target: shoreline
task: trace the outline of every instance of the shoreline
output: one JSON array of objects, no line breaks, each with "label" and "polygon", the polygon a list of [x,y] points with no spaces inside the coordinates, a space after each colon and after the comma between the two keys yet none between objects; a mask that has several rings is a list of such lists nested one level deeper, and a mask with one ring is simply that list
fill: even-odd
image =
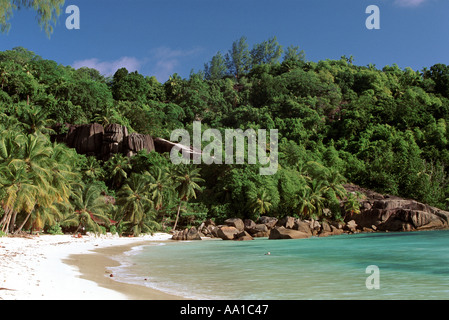
[{"label": "shoreline", "polygon": [[[191,300],[193,299],[168,293],[140,284],[120,282],[120,272],[111,271],[123,264],[117,258],[136,247],[170,241],[171,235],[160,233],[152,236],[144,236],[132,238],[122,238],[110,236],[84,236],[80,238],[75,238],[70,235],[51,235],[8,237],[0,237],[0,300]],[[422,230],[415,232],[436,231],[438,230]],[[398,232],[406,234],[414,231]]]},{"label": "shoreline", "polygon": [[84,236],[80,238],[76,238],[71,235],[50,235],[7,237],[0,237],[0,300],[131,300],[135,299],[170,300],[180,300],[184,298],[162,293],[154,289],[138,285],[123,283],[109,278],[105,273],[109,267],[120,265],[119,261],[114,260],[112,256],[121,254],[136,246],[143,245],[150,242],[159,242],[169,240],[171,235],[161,233],[151,236],[144,236],[133,238],[122,238],[111,236]]},{"label": "shoreline", "polygon": [[185,298],[169,294],[155,289],[140,285],[122,282],[114,279],[108,275],[113,274],[108,268],[117,267],[121,265],[119,261],[112,257],[125,253],[135,247],[148,244],[148,241],[143,240],[135,243],[101,248],[93,250],[91,254],[73,254],[62,260],[65,263],[77,267],[80,273],[80,278],[94,282],[101,287],[115,291],[124,295],[127,300],[185,300]]}]

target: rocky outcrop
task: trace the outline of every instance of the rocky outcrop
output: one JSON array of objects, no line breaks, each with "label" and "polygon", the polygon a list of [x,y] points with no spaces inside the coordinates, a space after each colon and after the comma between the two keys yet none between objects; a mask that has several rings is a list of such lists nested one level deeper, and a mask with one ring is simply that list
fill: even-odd
[{"label": "rocky outcrop", "polygon": [[176,143],[160,138],[155,138],[154,140],[154,144],[156,152],[161,153],[170,152],[174,145],[175,147]]},{"label": "rocky outcrop", "polygon": [[238,218],[231,218],[224,221],[224,222],[227,226],[231,226],[236,228],[237,229],[241,232],[245,230],[245,225],[242,219]]},{"label": "rocky outcrop", "polygon": [[329,223],[325,221],[324,220],[321,224],[321,226],[320,231],[318,235],[319,237],[323,237],[333,235],[339,235],[344,233],[343,226],[343,225]]},{"label": "rocky outcrop", "polygon": [[66,143],[69,147],[74,148],[78,153],[83,154],[90,156],[95,156],[102,147],[103,142],[104,128],[99,124],[93,123],[95,124],[81,125],[64,125],[67,132],[65,135],[60,135],[57,137],[59,141],[57,142],[62,142]]},{"label": "rocky outcrop", "polygon": [[220,238],[224,240],[233,240],[238,237],[236,236],[241,233],[237,228],[230,226],[220,226],[217,231],[217,236]]},{"label": "rocky outcrop", "polygon": [[[208,237],[220,238],[224,240],[252,240],[258,237],[266,237],[270,239],[302,239],[314,236],[322,237],[350,233],[384,231],[408,231],[449,228],[449,212],[411,200],[381,194],[352,185],[346,185],[348,192],[358,192],[361,196],[360,205],[361,213],[352,213],[347,215],[344,221],[329,221],[303,220],[289,216],[278,219],[274,217],[262,216],[255,221],[248,219],[230,218],[224,221],[224,225],[216,225],[212,220],[208,219],[201,224],[198,230],[200,235]],[[184,230],[182,238],[186,240],[188,231]]]},{"label": "rocky outcrop", "polygon": [[268,237],[270,232],[270,229],[268,229],[267,225],[263,224],[257,224],[253,221],[251,220],[252,223],[245,227],[245,231],[246,231],[254,237]]},{"label": "rocky outcrop", "polygon": [[218,234],[217,233],[218,229],[215,224],[215,223],[212,219],[208,219],[201,223],[201,224],[198,229],[199,232],[206,237],[214,238],[218,238]]},{"label": "rocky outcrop", "polygon": [[265,224],[269,230],[275,227],[277,222],[278,222],[278,219],[274,217],[264,216],[262,216],[255,222],[259,224]]},{"label": "rocky outcrop", "polygon": [[172,239],[173,240],[183,241],[202,240],[201,235],[198,230],[194,227],[193,227],[189,229],[187,229],[187,228],[181,231],[177,231],[173,234]]},{"label": "rocky outcrop", "polygon": [[310,221],[305,221],[298,219],[296,219],[294,224],[293,229],[309,234],[311,237],[312,235],[312,230],[310,225]]},{"label": "rocky outcrop", "polygon": [[117,124],[108,124],[104,129],[102,148],[101,156],[103,160],[107,160],[115,154],[122,153],[123,149],[123,144],[124,140],[128,135],[128,131],[126,126],[122,126]]},{"label": "rocky outcrop", "polygon": [[350,190],[356,190],[364,196],[361,202],[361,212],[358,214],[353,213],[347,216],[345,220],[349,222],[352,221],[357,226],[352,228],[361,231],[413,231],[418,230],[441,229],[449,227],[449,212],[412,200],[387,195],[383,195],[352,185],[345,187]]},{"label": "rocky outcrop", "polygon": [[254,240],[254,239],[248,232],[244,231],[243,231],[235,235],[233,240],[242,241],[250,240]]},{"label": "rocky outcrop", "polygon": [[277,221],[276,226],[283,226],[286,228],[293,229],[295,225],[296,220],[298,220],[291,216],[287,216]]},{"label": "rocky outcrop", "polygon": [[138,153],[139,151],[144,150],[152,151],[155,150],[154,142],[152,137],[148,135],[139,134],[135,133],[132,133],[124,139],[125,145],[125,149],[122,151],[129,157],[131,157]]},{"label": "rocky outcrop", "polygon": [[124,126],[116,124],[109,124],[104,127],[96,123],[91,124],[79,125],[68,124],[55,126],[56,135],[52,136],[52,140],[62,143],[65,143],[68,147],[73,148],[79,153],[89,156],[94,156],[98,159],[106,161],[115,154],[122,154],[131,157],[141,150],[153,151],[155,148],[153,136],[135,133],[128,134],[128,129]]},{"label": "rocky outcrop", "polygon": [[286,228],[281,226],[282,227],[276,227],[271,230],[269,237],[269,239],[298,239],[309,238],[310,236],[309,234],[296,230]]}]

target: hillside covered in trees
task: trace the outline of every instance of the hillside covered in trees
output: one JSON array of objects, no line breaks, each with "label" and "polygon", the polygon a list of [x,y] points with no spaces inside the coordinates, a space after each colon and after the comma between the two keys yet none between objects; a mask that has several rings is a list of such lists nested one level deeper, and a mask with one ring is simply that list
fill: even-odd
[{"label": "hillside covered in trees", "polygon": [[[343,219],[347,211],[358,211],[356,195],[345,192],[342,184],[348,182],[383,193],[414,199],[447,210],[449,194],[448,174],[449,66],[439,64],[417,71],[407,68],[403,70],[396,65],[382,67],[355,65],[352,57],[315,62],[307,61],[304,53],[292,45],[284,50],[274,37],[250,48],[243,36],[224,54],[219,52],[198,72],[192,72],[187,80],[174,73],[164,84],[154,78],[120,68],[112,77],[104,77],[96,69],[74,69],[43,58],[22,47],[0,53],[0,229],[3,233],[42,229],[49,232],[108,229],[127,234],[136,234],[195,224],[209,217],[221,221],[229,217],[256,218],[260,215],[310,217],[321,219]],[[127,127],[129,131],[169,139],[172,130],[182,128],[191,130],[194,120],[201,120],[203,129],[214,128],[223,131],[227,128],[279,129],[279,170],[272,176],[259,175],[259,165],[173,165],[167,154],[141,151],[131,159],[119,153],[106,161],[79,154],[62,144],[51,142],[54,124],[116,123]]]}]

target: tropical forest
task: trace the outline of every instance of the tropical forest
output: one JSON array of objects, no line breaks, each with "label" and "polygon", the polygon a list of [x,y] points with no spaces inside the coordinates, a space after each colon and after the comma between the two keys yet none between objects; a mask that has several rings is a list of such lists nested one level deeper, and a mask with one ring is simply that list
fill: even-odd
[{"label": "tropical forest", "polygon": [[[413,199],[447,211],[449,203],[449,130],[449,66],[442,64],[424,67],[421,71],[395,66],[356,65],[356,58],[343,56],[338,60],[308,61],[305,52],[296,46],[283,47],[275,37],[252,46],[244,36],[231,44],[228,52],[218,52],[199,70],[193,70],[187,79],[173,73],[165,83],[122,67],[109,77],[94,69],[65,66],[22,47],[0,52],[0,234],[43,231],[53,233],[89,231],[97,233],[111,232],[123,235],[136,235],[195,226],[208,219],[220,222],[232,217],[255,219],[261,216],[309,218],[321,220],[343,220],[347,211],[358,212],[357,194],[347,193],[343,184],[350,183],[382,193]],[[142,150],[132,156],[117,153],[107,159],[79,153],[54,139],[63,124],[116,124],[126,127],[128,131],[168,140],[174,129],[192,131],[193,121],[201,121],[203,131],[211,127],[224,133],[226,129],[278,129],[279,168],[274,175],[259,175],[260,164],[172,164],[168,152]]]}]

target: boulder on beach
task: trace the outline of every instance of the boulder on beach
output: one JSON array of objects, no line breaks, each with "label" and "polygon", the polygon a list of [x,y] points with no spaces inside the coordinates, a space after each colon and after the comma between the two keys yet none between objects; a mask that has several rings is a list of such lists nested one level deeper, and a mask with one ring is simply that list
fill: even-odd
[{"label": "boulder on beach", "polygon": [[249,219],[245,219],[243,220],[244,224],[244,230],[247,231],[248,231],[254,228],[256,224],[253,220]]},{"label": "boulder on beach", "polygon": [[241,232],[235,235],[233,240],[241,241],[254,240],[254,239],[248,232],[244,231]]},{"label": "boulder on beach", "polygon": [[309,222],[297,219],[296,220],[293,229],[299,231],[300,231],[307,234],[312,235],[312,230]]},{"label": "boulder on beach", "polygon": [[270,231],[266,225],[264,224],[255,224],[255,222],[253,226],[252,224],[251,227],[246,228],[246,230],[251,236],[256,237],[268,237],[270,232]]},{"label": "boulder on beach", "polygon": [[321,224],[322,227],[320,231],[319,236],[322,237],[334,235],[339,235],[343,233],[344,232],[342,228],[339,228],[332,224],[325,221],[324,220]]},{"label": "boulder on beach", "polygon": [[187,228],[182,231],[177,231],[173,234],[172,239],[173,240],[183,241],[202,240],[199,231],[194,227],[193,227],[189,229]]},{"label": "boulder on beach", "polygon": [[238,218],[232,218],[225,220],[224,223],[229,226],[231,226],[236,228],[240,231],[244,231],[245,229],[245,225],[242,219]]},{"label": "boulder on beach", "polygon": [[222,239],[225,240],[234,240],[234,239],[238,233],[239,235],[240,231],[236,228],[231,226],[219,226],[217,230],[217,236]]},{"label": "boulder on beach", "polygon": [[295,224],[296,220],[295,218],[290,216],[286,216],[277,221],[276,226],[282,226],[288,229],[294,229]]},{"label": "boulder on beach", "polygon": [[273,217],[265,216],[261,216],[256,222],[256,224],[265,224],[269,230],[275,227],[278,220],[277,218]]},{"label": "boulder on beach", "polygon": [[270,232],[269,239],[298,239],[309,238],[310,236],[309,234],[299,231],[291,229],[288,229],[284,227],[274,227]]},{"label": "boulder on beach", "polygon": [[[361,213],[350,213],[344,221],[349,222],[353,221],[359,230],[390,231],[407,231],[420,230],[441,229],[449,227],[449,212],[414,200],[401,198],[396,196],[388,195],[383,195],[367,189],[362,188],[356,185],[350,184],[344,186],[348,192],[357,192],[363,195],[360,201]],[[356,231],[352,227],[345,227],[351,231]]]},{"label": "boulder on beach", "polygon": [[345,230],[351,232],[356,232],[357,230],[357,226],[358,226],[356,222],[354,221],[356,220],[351,220],[347,222],[345,226]]}]

